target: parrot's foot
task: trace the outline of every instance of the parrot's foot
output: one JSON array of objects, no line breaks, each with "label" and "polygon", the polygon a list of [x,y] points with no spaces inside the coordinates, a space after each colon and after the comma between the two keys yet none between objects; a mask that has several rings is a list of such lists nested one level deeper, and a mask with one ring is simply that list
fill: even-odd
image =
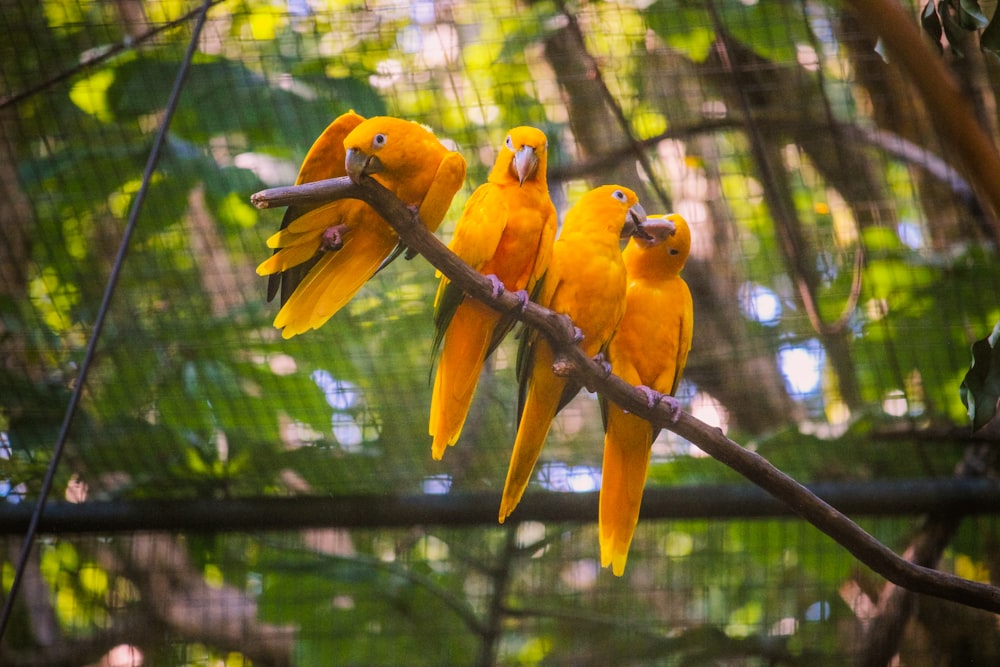
[{"label": "parrot's foot", "polygon": [[573,328],[573,344],[577,344],[581,343],[584,339],[584,335],[581,329],[574,325]]},{"label": "parrot's foot", "polygon": [[530,300],[529,295],[527,291],[522,289],[515,292],[514,295],[518,298],[519,304],[517,308],[519,312],[524,313]]},{"label": "parrot's foot", "polygon": [[667,395],[663,395],[660,402],[666,403],[671,411],[671,423],[677,423],[682,412],[682,408],[680,402],[672,396]]},{"label": "parrot's foot", "polygon": [[636,388],[645,395],[646,399],[647,407],[651,409],[664,399],[665,395],[645,385],[637,385]]},{"label": "parrot's foot", "polygon": [[610,363],[603,352],[600,352],[592,358],[594,362],[601,366],[603,373],[605,377],[610,376],[612,371],[612,367]]},{"label": "parrot's foot", "polygon": [[505,287],[502,281],[494,274],[486,274],[484,277],[491,283],[492,290],[491,294],[494,299],[498,299],[505,291]]},{"label": "parrot's foot", "polygon": [[348,229],[347,225],[339,224],[327,228],[321,235],[320,246],[320,251],[336,251],[341,249],[344,244],[344,236]]},{"label": "parrot's foot", "polygon": [[636,388],[646,396],[647,407],[652,408],[661,403],[665,403],[670,411],[670,418],[672,423],[677,423],[681,414],[682,410],[681,404],[675,397],[656,391],[645,385],[637,385]]},{"label": "parrot's foot", "polygon": [[413,249],[408,248],[405,250],[404,259],[409,261],[416,257],[420,253]]},{"label": "parrot's foot", "polygon": [[416,225],[419,224],[423,225],[424,224],[420,217],[419,210],[419,206],[412,204],[406,204],[405,207],[410,215],[410,224]]}]

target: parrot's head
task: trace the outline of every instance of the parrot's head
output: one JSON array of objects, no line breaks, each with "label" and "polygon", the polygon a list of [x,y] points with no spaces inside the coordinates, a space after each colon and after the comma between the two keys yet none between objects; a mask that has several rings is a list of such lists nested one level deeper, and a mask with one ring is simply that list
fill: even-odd
[{"label": "parrot's head", "polygon": [[387,134],[380,132],[373,134],[367,148],[360,145],[348,145],[345,140],[346,155],[345,166],[348,175],[354,183],[359,183],[362,176],[369,176],[384,171],[385,167],[379,153],[389,142],[389,138]]},{"label": "parrot's head", "polygon": [[681,215],[674,213],[669,214],[649,216],[643,227],[645,237],[636,236],[633,241],[636,246],[646,251],[654,251],[658,255],[658,260],[666,263],[680,271],[687,259],[691,246],[691,233],[687,222]]},{"label": "parrot's head", "polygon": [[427,165],[426,157],[432,155],[439,158],[446,150],[432,132],[418,123],[392,117],[383,116],[370,118],[355,127],[343,140],[346,153],[345,166],[348,176],[357,184],[363,177],[377,174],[392,175],[396,178],[406,178],[408,170],[417,170]]},{"label": "parrot's head", "polygon": [[528,126],[520,126],[511,130],[506,137],[491,174],[491,178],[512,178],[522,185],[529,180],[535,180],[545,184],[547,153],[547,137],[541,130]]}]

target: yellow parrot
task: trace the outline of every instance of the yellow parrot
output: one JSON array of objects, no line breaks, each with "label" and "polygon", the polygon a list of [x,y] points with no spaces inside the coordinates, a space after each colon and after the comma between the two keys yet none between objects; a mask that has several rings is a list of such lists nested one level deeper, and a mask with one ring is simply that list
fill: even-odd
[{"label": "yellow parrot", "polygon": [[[554,311],[568,315],[583,336],[580,345],[585,354],[593,357],[603,352],[625,310],[626,273],[619,242],[620,238],[642,233],[645,214],[633,190],[617,185],[603,185],[583,195],[567,214],[559,237],[554,244],[549,268],[539,286],[537,303]],[[536,331],[529,331],[522,337],[517,364],[520,390],[519,423],[499,511],[499,520],[502,524],[520,501],[555,415],[579,390],[580,384],[553,372],[554,353],[547,339]]]},{"label": "yellow parrot", "polygon": [[[643,227],[646,237],[634,237],[623,253],[628,279],[625,313],[608,347],[608,359],[615,375],[645,391],[650,407],[661,401],[669,403],[675,422],[680,414],[680,405],[673,396],[681,379],[691,345],[693,328],[693,301],[688,285],[679,275],[689,254],[691,237],[688,225],[681,215],[671,214],[664,216],[650,216]],[[606,429],[599,514],[599,532],[602,566],[611,565],[614,575],[622,576],[638,516],[649,464],[652,443],[658,432],[649,422],[601,398]]]},{"label": "yellow parrot", "polygon": [[[343,199],[316,207],[290,207],[279,231],[266,241],[276,252],[256,268],[259,275],[269,275],[268,301],[280,290],[282,306],[273,322],[285,339],[321,326],[355,295],[362,285],[402,250],[396,232],[368,205],[356,199]],[[312,146],[301,167],[296,184],[347,175],[357,182],[364,175],[372,176],[405,203],[418,210],[422,222],[434,232],[465,179],[465,161],[459,153],[447,149],[429,130],[414,122],[391,117],[363,118],[350,111],[333,121]]]},{"label": "yellow parrot", "polygon": [[[477,189],[468,201],[449,247],[470,266],[491,279],[495,296],[505,290],[520,293],[524,302],[548,267],[558,222],[555,208],[550,199],[546,181],[547,141],[544,132],[532,127],[516,127],[509,132],[486,182]],[[433,458],[440,461],[447,447],[458,440],[468,413],[484,362],[514,324],[515,320],[474,299],[467,299],[461,289],[442,276],[435,302],[435,353],[440,352],[432,396],[429,424]]]}]

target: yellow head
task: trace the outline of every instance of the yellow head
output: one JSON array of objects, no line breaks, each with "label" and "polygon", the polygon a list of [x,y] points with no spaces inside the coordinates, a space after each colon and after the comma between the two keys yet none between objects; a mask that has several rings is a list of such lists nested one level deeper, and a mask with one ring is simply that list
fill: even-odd
[{"label": "yellow head", "polygon": [[643,226],[643,235],[634,236],[624,254],[630,275],[641,270],[640,265],[655,269],[659,273],[677,274],[682,270],[690,252],[691,244],[691,235],[689,225],[681,215],[674,213],[649,216]]},{"label": "yellow head", "polygon": [[345,164],[348,175],[357,183],[363,176],[373,176],[408,204],[421,200],[434,176],[438,165],[448,150],[430,130],[415,122],[385,116],[370,118],[357,126],[344,139],[346,154]]},{"label": "yellow head", "polygon": [[583,195],[569,211],[563,224],[562,236],[568,233],[610,233],[617,237],[624,238],[642,233],[646,219],[646,214],[634,190],[618,185],[604,185],[593,189]]},{"label": "yellow head", "polygon": [[502,182],[508,179],[514,179],[521,185],[530,180],[546,185],[547,145],[547,137],[542,131],[530,126],[521,126],[510,130],[502,146],[489,176],[490,182]]}]

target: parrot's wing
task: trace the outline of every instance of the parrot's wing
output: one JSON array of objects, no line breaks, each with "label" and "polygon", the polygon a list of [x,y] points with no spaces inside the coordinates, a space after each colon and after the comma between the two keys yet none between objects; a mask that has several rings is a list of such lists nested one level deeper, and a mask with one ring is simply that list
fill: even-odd
[{"label": "parrot's wing", "polygon": [[515,367],[518,386],[518,399],[516,412],[515,427],[519,426],[524,407],[533,360],[534,346],[539,333],[528,327],[524,327],[520,333]]},{"label": "parrot's wing", "polygon": [[[516,423],[519,424],[523,410],[528,388],[528,384],[534,362],[534,348],[539,339],[540,334],[532,328],[524,326],[520,332],[515,368],[518,385],[518,401],[516,417]],[[537,282],[531,296],[532,300],[544,307],[549,307],[560,281],[558,276],[557,269],[551,267]]]},{"label": "parrot's wing", "polygon": [[[527,384],[533,364],[533,349],[539,334],[525,326],[520,335],[516,366],[516,372],[519,384],[518,418],[519,420],[527,390]],[[541,304],[551,303],[558,286],[558,281],[552,273],[544,274],[537,282],[531,296],[531,300]],[[567,378],[566,384],[559,401],[556,413],[560,411],[572,400],[582,387],[581,383],[572,378]],[[502,319],[496,330],[490,348],[491,352],[498,345],[509,330],[516,324],[517,320],[512,314]]]},{"label": "parrot's wing", "polygon": [[602,427],[604,431],[607,431],[608,425],[608,400],[602,395],[598,395],[598,401],[600,409],[602,421]]},{"label": "parrot's wing", "polygon": [[[407,246],[401,242],[400,242],[379,266],[376,271],[376,274],[385,268],[401,255],[408,250]],[[411,259],[413,255],[407,254],[405,259]]]},{"label": "parrot's wing", "polygon": [[[446,213],[454,196],[461,187],[465,177],[466,166],[464,159],[456,152],[449,152],[443,157],[436,170],[434,179],[420,206],[419,213],[424,224],[430,231],[434,232]],[[377,273],[390,264],[402,254],[406,260],[412,259],[416,255],[401,241],[378,268]]]},{"label": "parrot's wing", "polygon": [[[501,190],[492,184],[486,183],[478,188],[471,196],[456,227],[449,249],[477,271],[494,255],[506,225],[507,207],[501,195]],[[436,358],[448,327],[457,309],[464,299],[464,292],[442,275],[435,301],[433,319],[435,327],[435,335],[432,349],[434,358]],[[491,343],[487,356],[496,348]]]},{"label": "parrot's wing", "polygon": [[[496,350],[512,329],[516,327],[519,321],[515,314],[511,313],[504,313],[494,329],[487,353],[487,357]],[[529,332],[528,327],[523,326],[521,332],[516,335],[520,338],[527,336]],[[529,295],[529,299],[533,301],[537,300],[537,288]]]},{"label": "parrot's wing", "polygon": [[431,373],[434,368],[433,360],[437,359],[447,330],[455,313],[464,299],[464,292],[457,286],[442,276],[435,302],[433,318],[435,333],[432,345],[432,356]]},{"label": "parrot's wing", "polygon": [[571,377],[568,378],[564,389],[559,401],[556,413],[558,414],[579,392],[585,385]]},{"label": "parrot's wing", "polygon": [[[280,289],[280,304],[284,306],[294,290],[298,287],[309,272],[322,257],[323,252],[317,252],[311,259],[282,271],[268,276],[267,293],[266,297],[268,302],[272,301]],[[286,211],[282,221],[280,229],[284,229],[293,221],[311,209],[304,207],[289,207]],[[275,249],[275,254],[281,249]]]},{"label": "parrot's wing", "polygon": [[492,183],[485,183],[475,190],[469,199],[461,217],[456,226],[449,248],[475,270],[480,270],[495,254],[501,238],[507,225],[508,205],[502,188]]},{"label": "parrot's wing", "polygon": [[691,347],[694,321],[693,312],[693,302],[690,290],[682,280],[683,287],[682,296],[684,304],[684,315],[682,320],[676,364],[676,373],[671,390],[671,395],[675,395],[682,378]]},{"label": "parrot's wing", "polygon": [[[346,175],[346,150],[343,144],[346,136],[365,119],[351,110],[336,118],[315,141],[303,161],[295,185]],[[282,306],[320,258],[322,253],[318,253],[313,258],[299,265],[269,276],[267,288],[267,301],[271,302],[280,290]],[[291,206],[286,209],[279,230],[284,229],[295,220],[321,204]]]},{"label": "parrot's wing", "polygon": [[[669,394],[675,396],[682,378],[691,346],[693,335],[693,303],[691,293],[685,282],[681,279],[682,291],[677,297],[681,304],[683,314],[681,318],[676,359],[674,367],[675,371],[672,381]],[[657,438],[661,429],[655,428],[653,432],[653,440]]]}]

